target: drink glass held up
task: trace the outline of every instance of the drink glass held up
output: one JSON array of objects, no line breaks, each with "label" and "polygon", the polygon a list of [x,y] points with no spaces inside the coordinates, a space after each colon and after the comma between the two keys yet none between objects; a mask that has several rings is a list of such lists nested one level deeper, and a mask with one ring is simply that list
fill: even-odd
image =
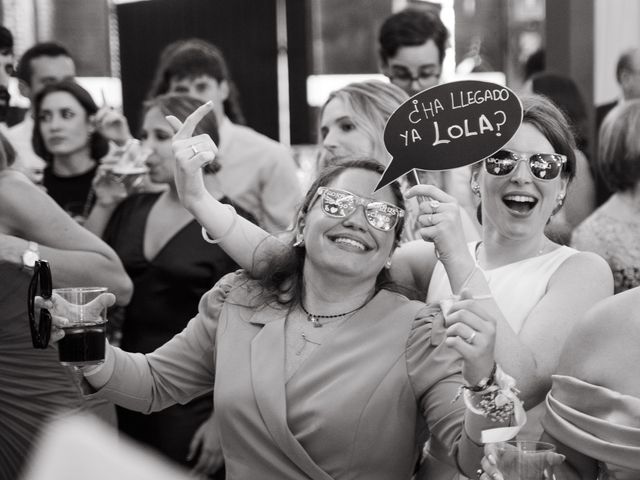
[{"label": "drink glass held up", "polygon": [[82,367],[104,363],[105,353],[106,325],[107,321],[107,307],[100,308],[98,302],[92,302],[107,291],[106,287],[75,287],[70,288],[53,289],[53,296],[57,295],[68,303],[69,312],[65,315],[69,322],[63,329],[65,334],[63,338],[58,342],[59,360],[62,365],[74,367]]}]

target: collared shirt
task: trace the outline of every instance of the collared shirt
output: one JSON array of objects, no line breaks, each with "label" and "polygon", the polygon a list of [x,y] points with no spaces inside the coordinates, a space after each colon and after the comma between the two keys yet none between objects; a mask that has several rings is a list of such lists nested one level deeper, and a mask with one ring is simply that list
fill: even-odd
[{"label": "collared shirt", "polygon": [[219,127],[219,149],[217,157],[222,167],[217,176],[224,194],[255,217],[261,227],[272,233],[282,232],[293,224],[298,205],[302,198],[301,186],[298,178],[296,165],[290,150],[283,145],[263,135],[248,127],[235,124],[225,117]]}]

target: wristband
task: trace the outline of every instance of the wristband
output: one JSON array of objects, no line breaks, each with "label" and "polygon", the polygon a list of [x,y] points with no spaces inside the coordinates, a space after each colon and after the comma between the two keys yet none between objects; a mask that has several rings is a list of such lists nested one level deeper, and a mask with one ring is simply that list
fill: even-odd
[{"label": "wristband", "polygon": [[226,205],[226,207],[231,211],[232,215],[232,222],[228,229],[223,235],[216,239],[212,239],[204,227],[201,228],[201,233],[204,240],[208,243],[213,244],[217,244],[220,242],[230,234],[234,228],[236,224],[238,215],[235,209],[232,205]]}]

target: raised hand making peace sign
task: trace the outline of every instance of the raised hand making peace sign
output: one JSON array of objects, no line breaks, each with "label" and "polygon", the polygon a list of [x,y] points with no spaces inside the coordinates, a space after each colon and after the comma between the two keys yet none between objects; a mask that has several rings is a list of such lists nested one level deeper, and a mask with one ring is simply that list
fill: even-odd
[{"label": "raised hand making peace sign", "polygon": [[174,155],[176,159],[175,174],[175,181],[178,194],[183,205],[191,212],[197,207],[198,203],[202,202],[207,198],[208,194],[204,184],[202,168],[214,160],[218,150],[216,145],[209,135],[203,134],[192,136],[199,122],[213,110],[212,102],[207,102],[198,108],[185,119],[184,123],[174,116],[167,116],[166,119],[175,131],[172,144]]}]

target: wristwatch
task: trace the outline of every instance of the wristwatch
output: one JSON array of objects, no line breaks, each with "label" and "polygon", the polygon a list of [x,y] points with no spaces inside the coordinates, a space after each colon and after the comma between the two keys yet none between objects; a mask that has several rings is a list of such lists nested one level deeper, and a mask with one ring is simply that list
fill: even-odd
[{"label": "wristwatch", "polygon": [[38,244],[36,242],[30,241],[28,244],[28,248],[24,251],[21,258],[22,260],[22,266],[23,270],[29,271],[33,271],[35,266],[35,262],[40,259]]}]

